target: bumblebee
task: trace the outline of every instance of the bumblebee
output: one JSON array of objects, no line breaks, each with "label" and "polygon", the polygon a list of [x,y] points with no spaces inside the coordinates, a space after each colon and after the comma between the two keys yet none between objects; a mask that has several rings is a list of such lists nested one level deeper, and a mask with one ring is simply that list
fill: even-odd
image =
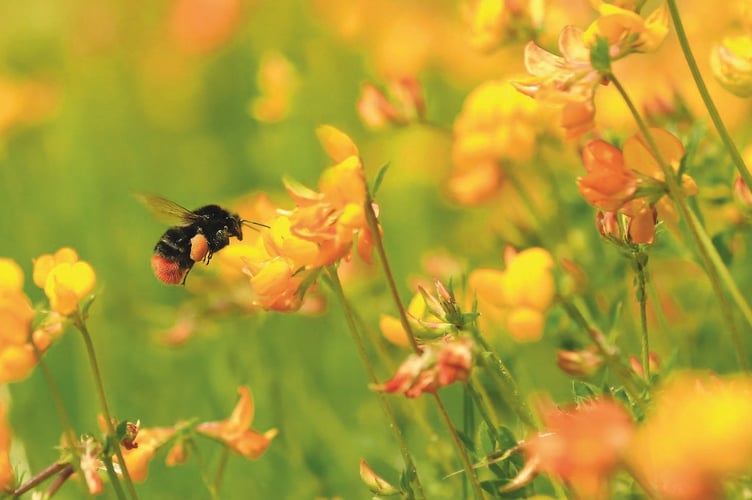
[{"label": "bumblebee", "polygon": [[231,213],[217,205],[207,205],[194,210],[189,210],[176,203],[157,196],[139,195],[153,213],[163,220],[176,225],[167,229],[156,244],[151,260],[151,265],[156,277],[164,283],[172,285],[184,284],[188,274],[196,262],[202,261],[208,264],[214,254],[229,244],[231,236],[243,240],[242,225],[251,224],[268,227],[261,223],[243,220],[236,214]]}]

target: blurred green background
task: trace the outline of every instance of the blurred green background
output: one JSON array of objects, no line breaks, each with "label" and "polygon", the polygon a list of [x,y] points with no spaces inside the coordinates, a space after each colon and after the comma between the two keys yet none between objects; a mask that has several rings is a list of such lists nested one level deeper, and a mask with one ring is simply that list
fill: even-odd
[{"label": "blurred green background", "polygon": [[[313,186],[329,162],[316,140],[314,128],[327,122],[350,134],[361,149],[369,176],[387,161],[392,166],[378,195],[387,248],[404,297],[409,297],[408,278],[420,273],[424,253],[443,248],[477,265],[500,267],[503,246],[510,241],[492,233],[486,220],[499,214],[485,209],[462,210],[444,199],[442,184],[450,167],[450,134],[426,127],[374,133],[364,129],[354,106],[363,81],[381,81],[389,73],[418,75],[427,90],[429,120],[450,128],[468,92],[486,78],[521,70],[520,43],[490,55],[473,54],[462,42],[464,34],[457,1],[397,2],[187,0],[161,1],[25,0],[0,2],[0,255],[19,261],[27,275],[26,290],[38,304],[45,298],[31,283],[31,258],[71,245],[97,271],[97,297],[89,319],[113,413],[120,419],[141,420],[143,427],[166,426],[195,416],[203,421],[227,418],[236,401],[236,386],[249,384],[257,406],[253,428],[262,431],[275,427],[281,431],[263,458],[254,462],[233,456],[228,463],[220,497],[229,499],[368,498],[357,474],[361,457],[394,481],[401,462],[399,450],[371,391],[336,302],[320,316],[269,314],[219,319],[180,348],[169,348],[156,342],[154,333],[173,324],[177,307],[192,296],[190,287],[166,287],[153,278],[148,259],[164,228],[133,198],[133,193],[156,193],[193,209],[209,203],[229,203],[251,192],[281,193],[283,175]],[[11,424],[32,473],[54,462],[62,430],[39,370],[26,381],[11,386]],[[434,425],[437,434],[426,433],[411,416],[424,410],[430,423],[439,421],[433,407],[394,397],[393,401],[415,452],[429,498],[453,498],[461,489],[461,479],[440,479],[460,464],[442,425]],[[72,329],[46,356],[79,433],[96,432],[97,402],[82,344]],[[509,360],[524,390],[545,387],[556,396],[567,394],[572,383],[555,369],[554,349],[567,340],[511,347]],[[296,70],[289,114],[272,122],[257,119],[250,108],[265,91],[257,78],[263,58],[271,51],[284,55]],[[591,224],[592,211],[570,189],[569,219],[587,221],[568,240],[593,252],[578,257],[586,272],[593,270],[593,286],[614,284],[613,275],[625,275],[626,262],[599,246]],[[151,463],[149,480],[136,486],[143,499],[207,498],[194,456],[185,467],[165,468],[163,452]],[[376,280],[351,295],[373,329],[381,312],[395,314],[382,280]],[[456,422],[463,408],[458,387],[441,391]],[[707,309],[707,291],[700,286],[685,304]],[[220,447],[206,442],[204,456],[215,465]],[[80,498],[82,489],[71,483],[57,497]],[[563,164],[577,162],[576,153],[558,152]],[[618,285],[617,297],[630,296],[628,279]],[[535,236],[527,236],[515,244],[537,244]],[[390,374],[388,367],[378,367],[382,380]],[[726,340],[717,348],[729,354]],[[573,187],[571,172],[564,181]],[[109,488],[103,498],[115,498]]]}]

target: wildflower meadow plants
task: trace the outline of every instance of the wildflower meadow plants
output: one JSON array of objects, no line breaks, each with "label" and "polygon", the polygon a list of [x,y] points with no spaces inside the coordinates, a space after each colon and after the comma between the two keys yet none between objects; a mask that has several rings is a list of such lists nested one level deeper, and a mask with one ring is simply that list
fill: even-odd
[{"label": "wildflower meadow plants", "polygon": [[[0,45],[10,54],[0,67],[0,197],[8,206],[0,231],[5,250],[0,260],[0,383],[0,491],[9,498],[352,498],[715,499],[748,497],[752,486],[752,361],[749,248],[752,244],[752,148],[747,97],[752,95],[752,8],[742,0],[709,6],[698,0],[599,0],[315,1],[285,13],[260,2],[176,0],[138,21],[123,3],[80,2],[73,14],[15,15],[21,44],[0,32]],[[182,285],[166,286],[150,274],[148,262],[161,229],[134,200],[144,193],[220,204],[255,225],[210,256],[192,241],[163,241],[197,262]],[[81,31],[52,19],[80,19]]]}]

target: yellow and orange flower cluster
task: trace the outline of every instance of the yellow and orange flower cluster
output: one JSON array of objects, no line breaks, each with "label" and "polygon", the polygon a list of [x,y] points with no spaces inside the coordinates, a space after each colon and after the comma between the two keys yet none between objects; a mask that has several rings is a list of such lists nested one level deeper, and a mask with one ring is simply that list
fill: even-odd
[{"label": "yellow and orange flower cluster", "polygon": [[601,15],[584,31],[572,25],[565,26],[560,33],[559,40],[560,56],[547,51],[531,41],[525,46],[525,67],[532,77],[515,83],[515,87],[524,94],[562,107],[561,125],[566,131],[566,138],[575,138],[595,127],[594,119],[595,115],[594,94],[598,85],[605,82],[600,70],[591,64],[591,50],[600,38],[608,42],[610,59],[615,60],[635,52],[648,52],[656,50],[668,33],[669,14],[665,4],[644,19],[634,11],[634,4],[629,8],[599,1],[594,4]]},{"label": "yellow and orange flower cluster", "polygon": [[59,250],[54,254],[44,254],[34,261],[33,279],[36,285],[43,288],[50,302],[51,310],[65,316],[71,316],[77,312],[80,301],[91,293],[96,283],[96,274],[88,262],[80,261],[75,250],[66,247]]},{"label": "yellow and orange flower cluster", "polygon": [[491,324],[499,325],[517,341],[534,341],[540,339],[543,333],[546,313],[553,303],[556,290],[553,274],[554,260],[547,250],[535,247],[518,253],[510,247],[504,254],[506,269],[502,270],[486,268],[474,270],[470,275],[468,281],[469,291],[477,296],[478,310],[482,315],[480,319],[486,329]]},{"label": "yellow and orange flower cluster", "polygon": [[[597,218],[601,234],[620,241],[623,237],[617,213],[626,216],[626,236],[631,243],[653,243],[656,219],[672,224],[677,223],[678,215],[671,201],[666,196],[664,171],[641,135],[635,135],[626,140],[622,150],[602,140],[591,141],[583,148],[582,159],[588,174],[577,181],[580,192],[587,202],[602,211]],[[662,161],[666,162],[675,173],[679,171],[680,163],[684,155],[684,148],[678,138],[664,129],[654,128],[649,130],[654,139]],[[693,195],[697,193],[697,186],[692,178],[684,174],[680,178],[683,195]]]},{"label": "yellow and orange flower cluster", "polygon": [[470,42],[473,47],[482,51],[492,51],[507,42],[532,38],[542,26],[545,10],[545,2],[541,0],[468,0],[463,5],[463,13],[470,30]]},{"label": "yellow and orange flower cluster", "polygon": [[318,192],[294,181],[286,180],[285,186],[296,207],[291,210],[278,210],[274,219],[268,222],[269,229],[262,232],[259,238],[247,245],[236,245],[223,253],[249,276],[257,304],[265,309],[283,311],[296,311],[302,306],[304,294],[313,283],[319,269],[351,257],[353,246],[363,260],[370,261],[373,243],[373,237],[366,218],[367,190],[365,176],[357,147],[347,135],[332,126],[323,126],[318,131],[320,141],[330,157],[336,164],[326,169],[320,179]]}]

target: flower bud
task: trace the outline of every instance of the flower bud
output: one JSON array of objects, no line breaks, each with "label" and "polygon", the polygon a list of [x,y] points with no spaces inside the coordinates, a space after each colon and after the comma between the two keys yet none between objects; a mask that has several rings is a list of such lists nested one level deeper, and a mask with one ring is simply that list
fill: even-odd
[{"label": "flower bud", "polygon": [[588,377],[593,375],[597,372],[604,362],[603,358],[599,355],[596,346],[592,346],[586,349],[577,351],[557,350],[557,364],[560,369],[566,373],[578,377]]},{"label": "flower bud", "polygon": [[749,97],[752,93],[752,38],[746,35],[731,37],[726,37],[721,44],[711,52],[711,67],[714,75],[718,82],[730,92],[740,97]]},{"label": "flower bud", "polygon": [[371,492],[379,496],[388,496],[400,494],[400,491],[374,472],[365,460],[360,460],[360,475],[361,479],[368,487]]}]

